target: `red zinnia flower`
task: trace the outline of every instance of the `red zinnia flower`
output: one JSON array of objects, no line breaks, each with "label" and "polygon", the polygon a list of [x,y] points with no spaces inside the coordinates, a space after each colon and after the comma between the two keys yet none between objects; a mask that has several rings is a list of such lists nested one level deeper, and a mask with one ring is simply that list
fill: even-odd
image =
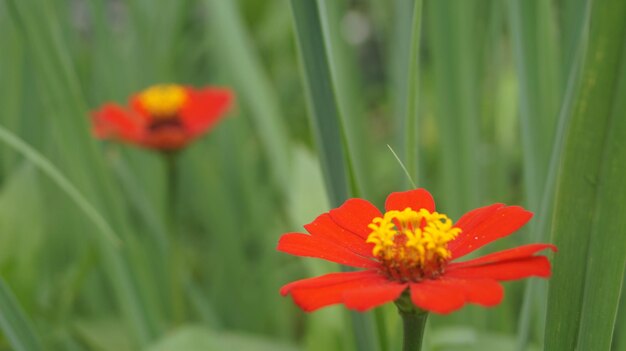
[{"label": "red zinnia flower", "polygon": [[232,99],[232,93],[226,89],[211,87],[200,89],[176,85],[155,85],[131,97],[129,108],[124,108],[116,104],[110,103],[106,104],[92,114],[93,120],[93,131],[96,137],[103,139],[114,139],[139,145],[148,148],[164,151],[174,151],[182,148],[214,126],[230,106]]},{"label": "red zinnia flower", "polygon": [[547,278],[551,273],[550,264],[546,257],[533,255],[546,247],[556,251],[556,247],[549,244],[530,244],[490,254],[462,262],[453,261],[497,239],[507,236],[520,228],[532,217],[532,213],[520,207],[495,204],[470,211],[453,224],[447,216],[436,212],[433,198],[425,189],[391,193],[385,203],[387,212],[383,214],[372,204],[362,199],[350,199],[341,206],[321,215],[304,228],[311,234],[289,233],[282,236],[277,250],[300,256],[315,257],[346,265],[366,269],[361,271],[328,274],[318,277],[296,281],[282,287],[281,295],[290,294],[297,305],[307,312],[329,305],[342,303],[348,308],[363,311],[397,299],[406,291],[414,305],[424,310],[440,313],[448,313],[460,308],[466,303],[475,303],[486,306],[494,306],[503,299],[503,288],[498,282],[536,276]]}]

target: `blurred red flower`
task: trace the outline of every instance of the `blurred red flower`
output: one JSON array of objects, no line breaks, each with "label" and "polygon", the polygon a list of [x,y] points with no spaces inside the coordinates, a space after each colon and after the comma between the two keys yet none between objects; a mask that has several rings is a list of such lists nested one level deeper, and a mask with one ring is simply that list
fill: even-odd
[{"label": "blurred red flower", "polygon": [[141,92],[132,96],[128,108],[112,103],[105,104],[98,110],[92,112],[93,132],[99,139],[113,139],[134,144],[148,148],[163,151],[174,151],[183,148],[190,142],[210,130],[223,116],[230,106],[233,99],[231,91],[227,89],[212,87],[196,89],[190,87],[170,84],[152,86]]},{"label": "blurred red flower", "polygon": [[485,306],[494,306],[502,301],[503,289],[499,282],[537,276],[547,278],[552,273],[548,258],[535,253],[548,248],[556,252],[556,247],[549,244],[530,244],[490,254],[462,262],[453,262],[463,256],[497,239],[510,235],[521,227],[532,217],[532,213],[520,207],[495,204],[469,211],[454,224],[446,215],[437,213],[432,195],[423,188],[410,191],[393,193],[388,196],[385,206],[387,212],[383,215],[373,204],[361,199],[349,199],[341,206],[321,215],[304,228],[311,234],[287,233],[279,239],[278,250],[298,256],[315,257],[366,270],[329,274],[318,277],[296,281],[281,287],[282,296],[291,295],[296,304],[306,311],[312,311],[329,305],[341,303],[351,309],[363,311],[397,299],[406,291],[414,305],[424,310],[444,314],[460,309],[466,303],[475,303]]}]

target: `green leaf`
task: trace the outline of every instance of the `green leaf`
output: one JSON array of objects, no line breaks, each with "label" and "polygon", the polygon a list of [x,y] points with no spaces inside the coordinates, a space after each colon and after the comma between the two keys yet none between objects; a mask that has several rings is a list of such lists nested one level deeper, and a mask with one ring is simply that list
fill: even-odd
[{"label": "green leaf", "polygon": [[[322,166],[327,193],[331,205],[337,207],[350,196],[359,196],[345,136],[334,84],[329,53],[331,45],[328,39],[329,33],[325,36],[320,8],[324,6],[323,0],[292,0],[291,5],[296,31],[298,45],[308,99],[311,120],[314,127],[316,141]],[[374,350],[378,348],[372,319],[368,315],[351,312],[356,344],[359,350]]]},{"label": "green leaf", "polygon": [[395,34],[392,40],[395,45],[393,52],[395,60],[392,70],[394,102],[394,117],[398,142],[396,146],[408,174],[403,183],[407,187],[413,183],[418,182],[418,98],[420,57],[419,55],[421,39],[422,15],[422,0],[412,0],[408,1],[395,1],[396,10]]},{"label": "green leaf", "polygon": [[46,158],[34,149],[12,133],[0,126],[0,140],[23,155],[56,183],[77,205],[99,230],[106,240],[110,241],[116,245],[120,245],[120,240],[114,232],[110,225],[98,211],[60,170],[56,167]]},{"label": "green leaf", "polygon": [[314,127],[316,143],[321,161],[328,195],[331,205],[338,206],[349,197],[349,170],[344,142],[342,122],[335,94],[327,50],[329,44],[325,42],[318,3],[313,0],[300,1],[292,0],[291,4],[296,30],[300,55],[307,94],[311,120]]},{"label": "green leaf", "polygon": [[0,278],[0,327],[8,339],[15,351],[35,351],[42,350],[42,346],[35,332],[34,328],[27,318],[10,290],[5,284],[2,278]]},{"label": "green leaf", "polygon": [[626,133],[626,101],[622,98],[626,93],[626,22],[622,21],[626,14],[626,1],[599,0],[592,2],[588,45],[570,123],[566,133],[563,157],[558,182],[554,213],[553,240],[560,250],[554,260],[554,275],[550,282],[545,346],[546,350],[610,350],[612,336],[626,264],[626,233],[623,229],[626,225],[625,209],[626,189],[623,185],[623,171],[626,167],[626,145],[623,138]]},{"label": "green leaf", "polygon": [[283,344],[260,337],[239,333],[218,331],[213,331],[204,327],[196,326],[183,326],[148,348],[147,351],[168,351],[173,350],[196,351],[221,351],[225,350],[258,351],[298,351],[295,347]]},{"label": "green leaf", "polygon": [[429,29],[427,33],[432,55],[433,83],[435,87],[436,120],[441,151],[440,155],[441,167],[440,195],[435,197],[444,204],[444,211],[456,219],[466,210],[478,205],[481,194],[479,153],[475,150],[479,144],[480,116],[480,53],[479,49],[484,34],[478,20],[480,11],[485,9],[484,3],[468,1],[435,0],[426,3],[426,21]]},{"label": "green leaf", "polygon": [[234,86],[242,101],[250,107],[249,114],[268,157],[273,162],[269,163],[274,178],[275,184],[279,186],[285,183],[289,174],[290,151],[289,142],[278,99],[260,58],[249,38],[250,35],[237,8],[235,1],[205,0],[207,10],[208,22],[207,31],[213,35],[209,36],[214,40],[211,44],[215,46],[214,52],[226,69],[226,76],[232,78]]}]

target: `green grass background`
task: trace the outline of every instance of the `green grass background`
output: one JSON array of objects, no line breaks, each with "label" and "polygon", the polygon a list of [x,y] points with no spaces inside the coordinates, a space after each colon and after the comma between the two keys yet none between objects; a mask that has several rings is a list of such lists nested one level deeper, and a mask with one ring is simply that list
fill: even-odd
[{"label": "green grass background", "polygon": [[[517,234],[487,247],[485,252],[531,242],[555,242],[554,279],[507,283],[505,302],[493,309],[470,306],[449,316],[433,316],[428,323],[425,344],[426,350],[625,350],[626,322],[622,292],[626,255],[626,79],[626,3],[622,0],[174,0],[0,0],[0,350],[290,350],[398,350],[401,324],[392,304],[365,314],[350,313],[337,306],[306,315],[277,292],[288,281],[339,270],[337,265],[280,254],[274,249],[281,233],[302,230],[301,226],[349,197],[361,196],[380,206],[388,193],[412,188],[407,176],[387,145],[392,147],[417,185],[431,190],[441,211],[456,219],[470,209],[496,202],[522,205],[536,213],[533,221]],[[91,138],[88,112],[106,101],[124,103],[130,94],[159,82],[229,86],[236,94],[236,103],[228,118],[179,156],[178,195],[173,206],[167,198],[166,166],[157,153]],[[168,218],[173,207],[178,217],[173,236]]]}]

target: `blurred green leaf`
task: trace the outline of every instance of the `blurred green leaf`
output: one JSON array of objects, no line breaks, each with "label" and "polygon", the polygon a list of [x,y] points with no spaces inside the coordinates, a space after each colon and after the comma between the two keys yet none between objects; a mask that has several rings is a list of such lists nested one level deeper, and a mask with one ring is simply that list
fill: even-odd
[{"label": "blurred green leaf", "polygon": [[249,106],[249,115],[257,130],[263,146],[271,162],[270,166],[277,187],[284,183],[289,175],[290,150],[288,136],[284,126],[282,113],[274,89],[263,67],[259,56],[254,45],[249,38],[249,30],[245,25],[235,1],[205,0],[207,18],[207,29],[208,37],[213,39],[212,45],[214,54],[220,59],[222,65],[227,68],[225,72],[227,76],[231,77],[236,91],[243,103]]},{"label": "blurred green leaf", "polygon": [[173,350],[190,351],[217,351],[230,350],[253,351],[294,351],[298,350],[297,348],[260,337],[236,332],[214,331],[204,327],[198,326],[183,326],[174,331],[147,349],[147,351],[169,351]]},{"label": "blurred green leaf", "polygon": [[[516,338],[512,335],[490,333],[480,332],[475,329],[464,327],[447,327],[433,330],[427,341],[431,351],[473,351],[496,350],[513,350],[516,344]],[[537,351],[540,349],[536,346],[528,346],[524,351]]]},{"label": "blurred green leaf", "polygon": [[73,326],[74,332],[82,342],[88,346],[90,350],[99,351],[115,350],[118,351],[130,351],[134,350],[132,342],[126,332],[124,325],[118,320],[107,318],[103,318],[96,320],[84,320],[75,322]]},{"label": "blurred green leaf", "polygon": [[114,244],[119,245],[120,241],[109,224],[93,205],[89,202],[67,177],[60,172],[51,162],[38,152],[6,129],[0,126],[0,140],[2,141],[17,151],[38,167],[41,171],[47,175],[70,197],[85,214],[89,218],[90,218],[103,236]]},{"label": "blurred green leaf", "polygon": [[8,339],[15,351],[34,351],[43,350],[42,346],[36,333],[34,328],[31,323],[27,318],[10,290],[5,284],[2,278],[0,278],[0,327]]}]

